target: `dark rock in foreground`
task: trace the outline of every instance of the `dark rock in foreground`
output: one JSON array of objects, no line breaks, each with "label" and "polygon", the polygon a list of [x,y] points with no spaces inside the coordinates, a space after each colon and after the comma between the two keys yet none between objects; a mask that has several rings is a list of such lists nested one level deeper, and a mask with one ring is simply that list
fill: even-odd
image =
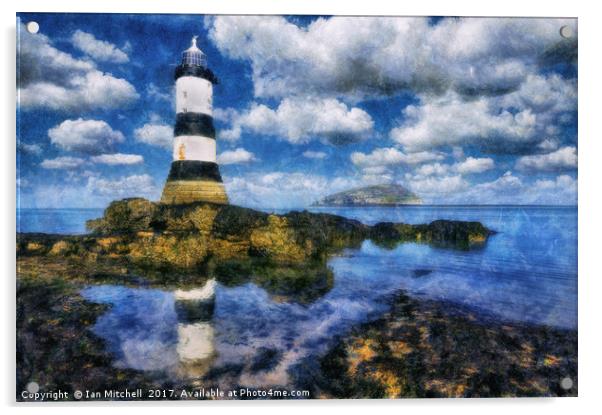
[{"label": "dark rock in foreground", "polygon": [[[340,341],[319,361],[316,375],[301,386],[312,390],[313,396],[324,398],[409,398],[450,397],[528,397],[577,396],[578,386],[577,359],[577,331],[515,322],[503,322],[478,315],[468,308],[445,302],[413,299],[402,293],[393,302],[391,310],[379,320],[356,327],[353,333]],[[566,389],[561,385],[564,378],[570,378],[572,385]]]}]

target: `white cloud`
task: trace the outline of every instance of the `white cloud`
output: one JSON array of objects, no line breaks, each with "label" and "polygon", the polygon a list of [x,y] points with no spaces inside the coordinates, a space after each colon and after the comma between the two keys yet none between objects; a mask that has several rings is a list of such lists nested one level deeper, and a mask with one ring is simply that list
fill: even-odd
[{"label": "white cloud", "polygon": [[421,104],[408,106],[403,110],[404,122],[400,127],[394,128],[391,132],[391,138],[409,150],[414,151],[449,145],[454,145],[470,143],[492,148],[502,140],[517,142],[530,142],[534,137],[537,127],[537,118],[528,108],[515,114],[506,110],[499,112],[497,108],[491,108],[491,99],[483,97],[472,101],[465,101],[453,92],[440,98],[422,97]]},{"label": "white cloud", "polygon": [[535,188],[542,190],[555,190],[558,188],[569,188],[576,185],[576,180],[571,177],[567,175],[561,175],[552,180],[545,179],[541,180],[537,180],[535,183]]},{"label": "white cloud", "polygon": [[97,70],[95,63],[89,60],[72,58],[73,56],[54,47],[48,37],[40,33],[33,35],[28,33],[22,24],[19,24],[18,94],[18,103],[23,109],[38,108],[44,108],[63,111],[121,108],[134,102],[139,96],[134,87],[128,81]]},{"label": "white cloud", "polygon": [[418,167],[415,171],[416,174],[422,176],[431,176],[433,175],[442,176],[446,174],[451,170],[450,166],[446,164],[436,163],[426,164]]},{"label": "white cloud", "polygon": [[80,30],[76,30],[71,37],[72,44],[78,49],[94,59],[98,61],[118,63],[125,63],[129,61],[128,55],[123,51],[119,49],[113,44],[109,42],[96,39],[92,34]]},{"label": "white cloud", "polygon": [[551,152],[558,149],[559,145],[559,141],[556,139],[552,139],[546,138],[537,145],[537,148],[545,152]]},{"label": "white cloud", "polygon": [[21,194],[22,206],[44,208],[70,208],[79,207],[86,208],[95,207],[104,208],[111,202],[118,199],[129,197],[143,197],[150,200],[159,200],[161,189],[156,186],[152,177],[146,174],[126,176],[112,179],[102,177],[97,173],[86,171],[79,171],[75,174],[64,174],[65,179],[62,184],[46,184],[39,186],[32,186]]},{"label": "white cloud", "polygon": [[362,173],[366,175],[382,175],[390,172],[389,171],[386,166],[380,165],[376,166],[366,167],[362,169]]},{"label": "white cloud", "polygon": [[97,177],[89,177],[86,187],[89,193],[104,196],[109,196],[113,198],[137,197],[144,197],[148,195],[156,195],[158,190],[151,175],[144,174],[142,175],[132,175],[113,180]]},{"label": "white cloud", "polygon": [[17,150],[28,154],[37,155],[41,155],[43,151],[41,145],[37,144],[31,144],[23,143],[19,141],[17,145]]},{"label": "white cloud", "polygon": [[420,104],[407,106],[403,111],[402,123],[390,132],[391,138],[409,150],[414,151],[444,146],[472,145],[489,150],[504,152],[524,151],[529,152],[540,143],[550,144],[560,129],[559,124],[562,116],[576,110],[577,95],[576,84],[572,81],[563,79],[556,75],[545,76],[533,76],[529,75],[517,91],[496,97],[482,96],[468,100],[457,93],[451,92],[441,96],[419,95]]},{"label": "white cloud", "polygon": [[219,113],[223,116],[232,118],[232,125],[230,129],[221,132],[220,138],[228,140],[237,140],[244,129],[260,135],[275,136],[294,144],[306,143],[316,137],[335,144],[345,143],[362,139],[371,134],[374,123],[369,114],[359,108],[351,108],[336,99],[312,99],[284,98],[275,110],[261,104],[255,104],[242,113],[234,115],[223,110]]},{"label": "white cloud", "polygon": [[300,207],[307,206],[322,197],[328,194],[358,186],[363,182],[358,180],[345,178],[330,178],[320,175],[291,172],[278,172],[254,173],[240,177],[233,177],[225,178],[225,184],[228,195],[232,203],[244,206],[281,208],[288,207]]},{"label": "white cloud", "polygon": [[303,151],[302,155],[307,158],[312,159],[323,159],[327,157],[327,153],[320,151],[316,151],[308,150],[304,152]]},{"label": "white cloud", "polygon": [[461,175],[437,177],[427,176],[427,177],[415,175],[415,176],[408,174],[405,180],[407,187],[420,196],[425,195],[431,195],[440,196],[462,191],[469,187],[469,183],[460,176]]},{"label": "white cloud", "polygon": [[131,154],[116,153],[114,154],[104,154],[96,156],[91,157],[91,161],[94,163],[104,164],[111,165],[130,165],[143,163],[144,159],[143,156],[139,155]]},{"label": "white cloud", "polygon": [[146,89],[146,95],[158,101],[170,102],[174,101],[174,94],[162,89],[151,82]]},{"label": "white cloud", "polygon": [[463,175],[467,174],[476,173],[481,173],[485,171],[490,170],[494,168],[495,164],[494,160],[490,158],[477,158],[469,157],[461,162],[457,163],[453,166],[453,170]]},{"label": "white cloud", "polygon": [[233,164],[238,164],[251,162],[256,160],[254,154],[242,148],[238,148],[236,149],[222,152],[217,158],[217,162],[224,165]]},{"label": "white cloud", "polygon": [[437,160],[441,160],[445,157],[440,153],[431,152],[425,151],[413,153],[404,153],[394,148],[379,148],[368,154],[357,152],[353,152],[350,157],[354,165],[361,167],[368,167],[383,166],[401,164],[413,165]]},{"label": "white cloud", "polygon": [[173,145],[173,127],[163,124],[154,124],[150,123],[142,126],[142,127],[135,129],[134,134],[136,140],[150,145],[162,147],[167,149],[171,149]]},{"label": "white cloud", "polygon": [[493,169],[495,166],[494,160],[490,158],[477,158],[469,157],[464,160],[451,165],[438,163],[427,164],[420,166],[415,169],[415,174],[419,176],[443,176],[452,173],[463,175],[478,173]]},{"label": "white cloud", "polygon": [[553,152],[545,154],[538,155],[524,156],[518,159],[516,166],[517,169],[523,171],[554,171],[571,170],[577,168],[577,153],[575,147],[563,147]]},{"label": "white cloud", "polygon": [[238,112],[233,108],[213,108],[213,119],[229,123],[233,121],[238,115]]},{"label": "white cloud", "polygon": [[72,169],[77,168],[83,165],[86,161],[81,158],[66,156],[43,160],[40,164],[40,166],[45,169]]},{"label": "white cloud", "polygon": [[80,118],[75,120],[65,120],[60,124],[48,130],[48,134],[53,144],[65,150],[74,151],[91,154],[98,154],[111,150],[116,143],[124,142],[125,138],[121,132],[113,129],[105,121],[99,120],[85,120]]},{"label": "white cloud", "polygon": [[98,71],[93,71],[82,76],[74,77],[70,80],[69,85],[65,86],[43,81],[33,83],[19,89],[19,104],[26,108],[47,108],[55,110],[79,110],[96,108],[107,109],[117,108],[129,104],[138,98],[135,88],[125,80],[116,78],[109,74],[104,74]]},{"label": "white cloud", "polygon": [[314,94],[358,96],[387,96],[407,88],[418,91],[439,93],[451,89],[465,95],[505,93],[518,87],[529,73],[533,73],[542,62],[540,57],[560,46],[569,51],[574,50],[572,41],[563,41],[558,32],[560,26],[567,25],[576,31],[576,19],[474,18],[448,18],[431,25],[428,18],[362,17],[342,17],[320,18],[305,27],[300,27],[279,16],[218,16],[206,19],[210,38],[222,53],[230,58],[246,60],[251,63],[255,95],[261,97],[285,97],[294,94]]},{"label": "white cloud", "polygon": [[519,189],[524,185],[521,179],[513,175],[512,171],[506,171],[502,176],[495,180],[491,182],[482,183],[475,186],[476,192],[489,192],[493,191],[496,195],[502,193],[513,190]]}]

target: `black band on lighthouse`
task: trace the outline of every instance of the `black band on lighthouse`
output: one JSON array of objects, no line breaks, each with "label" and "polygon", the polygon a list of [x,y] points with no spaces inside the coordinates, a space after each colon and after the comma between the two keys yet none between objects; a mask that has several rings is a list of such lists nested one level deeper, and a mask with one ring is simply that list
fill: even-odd
[{"label": "black band on lighthouse", "polygon": [[215,129],[213,123],[213,118],[207,114],[186,112],[187,113],[178,113],[176,116],[176,121],[174,129],[174,136],[202,136],[215,139]]},{"label": "black band on lighthouse", "polygon": [[192,76],[205,79],[214,84],[218,84],[218,80],[217,78],[210,69],[197,65],[192,65],[182,64],[176,67],[174,78],[176,80],[184,76]]},{"label": "black band on lighthouse", "polygon": [[178,160],[172,162],[168,178],[167,181],[192,180],[210,180],[222,183],[222,180],[217,163],[203,161],[191,160]]}]

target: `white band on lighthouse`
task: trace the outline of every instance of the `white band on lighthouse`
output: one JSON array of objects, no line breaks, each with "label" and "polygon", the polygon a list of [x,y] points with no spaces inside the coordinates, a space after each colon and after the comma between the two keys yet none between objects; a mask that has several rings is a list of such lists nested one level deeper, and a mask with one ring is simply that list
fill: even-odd
[{"label": "white band on lighthouse", "polygon": [[178,136],[174,138],[173,159],[174,161],[181,160],[191,160],[211,162],[216,163],[216,140],[211,138],[200,136]]},{"label": "white band on lighthouse", "polygon": [[201,113],[212,116],[212,84],[207,80],[202,78],[191,76],[183,76],[176,80],[176,113]]}]

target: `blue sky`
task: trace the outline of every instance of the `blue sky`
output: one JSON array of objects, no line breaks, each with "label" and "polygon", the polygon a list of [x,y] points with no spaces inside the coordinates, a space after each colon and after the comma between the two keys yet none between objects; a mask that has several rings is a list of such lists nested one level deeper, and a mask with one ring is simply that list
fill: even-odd
[{"label": "blue sky", "polygon": [[[399,183],[416,192],[429,204],[577,204],[577,25],[574,19],[349,18],[306,16],[259,16],[18,14],[18,144],[17,148],[19,205],[23,207],[103,207],[113,199],[136,196],[158,199],[171,163],[172,126],[174,118],[173,71],[193,35],[199,35],[199,44],[220,81],[213,91],[220,167],[231,203],[254,207],[302,207],[327,194],[370,184]],[[35,36],[26,32],[22,23],[37,21],[41,29]],[[568,26],[571,37],[560,36],[562,26]]]}]

